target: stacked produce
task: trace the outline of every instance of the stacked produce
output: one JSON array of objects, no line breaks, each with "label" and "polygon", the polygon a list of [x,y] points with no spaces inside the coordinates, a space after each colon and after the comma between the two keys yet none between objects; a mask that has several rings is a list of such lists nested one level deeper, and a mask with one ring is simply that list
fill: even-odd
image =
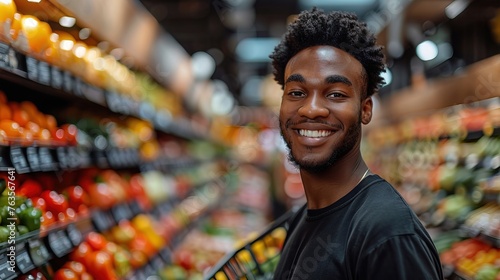
[{"label": "stacked produce", "polygon": [[0,144],[5,145],[15,145],[28,146],[36,144],[49,146],[74,145],[76,144],[78,130],[74,125],[68,124],[63,124],[58,126],[56,119],[53,115],[41,113],[38,109],[32,102],[28,101],[17,102],[13,101],[8,101],[4,92],[0,91]]},{"label": "stacked produce", "polygon": [[486,275],[498,274],[491,271],[498,271],[500,257],[497,253],[499,241],[498,227],[498,203],[500,195],[498,185],[500,161],[499,114],[500,109],[498,97],[466,106],[459,106],[446,108],[428,116],[416,118],[369,131],[367,137],[366,158],[374,171],[389,179],[417,213],[427,227],[443,231],[433,238],[440,253],[444,264],[471,279],[496,279],[494,278],[482,278]]}]

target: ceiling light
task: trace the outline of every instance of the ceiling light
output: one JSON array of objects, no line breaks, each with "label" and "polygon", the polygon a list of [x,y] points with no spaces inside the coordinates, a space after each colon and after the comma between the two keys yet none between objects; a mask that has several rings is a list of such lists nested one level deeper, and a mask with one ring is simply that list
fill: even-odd
[{"label": "ceiling light", "polygon": [[445,13],[448,18],[452,19],[454,18],[464,11],[470,3],[472,1],[468,0],[456,0],[451,3],[445,8]]},{"label": "ceiling light", "polygon": [[38,3],[42,1],[40,0],[28,0],[28,2]]},{"label": "ceiling light", "polygon": [[76,19],[72,17],[64,16],[59,19],[59,24],[64,27],[70,28],[74,26],[76,22]]},{"label": "ceiling light", "polygon": [[416,48],[416,53],[419,58],[424,61],[428,61],[433,59],[437,57],[438,53],[438,49],[437,45],[433,42],[429,40],[428,40],[421,42]]}]

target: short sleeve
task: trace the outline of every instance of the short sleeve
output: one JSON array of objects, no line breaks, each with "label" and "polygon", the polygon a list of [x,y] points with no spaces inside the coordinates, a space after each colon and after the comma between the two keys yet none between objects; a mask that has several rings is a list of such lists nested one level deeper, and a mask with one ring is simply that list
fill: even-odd
[{"label": "short sleeve", "polygon": [[400,235],[388,239],[376,246],[357,262],[356,274],[355,279],[362,280],[439,280],[444,279],[440,262],[432,252],[432,245],[425,242],[416,235]]}]

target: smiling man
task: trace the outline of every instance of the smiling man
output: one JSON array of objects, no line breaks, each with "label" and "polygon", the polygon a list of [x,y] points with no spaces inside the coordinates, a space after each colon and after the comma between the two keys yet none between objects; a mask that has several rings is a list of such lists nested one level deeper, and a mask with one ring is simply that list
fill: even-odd
[{"label": "smiling man", "polygon": [[373,104],[371,96],[377,91],[383,81],[380,75],[384,68],[382,50],[376,43],[374,37],[360,21],[352,14],[340,12],[325,13],[317,9],[301,13],[296,21],[290,25],[286,34],[271,56],[276,81],[283,87],[283,93],[279,119],[281,132],[289,150],[289,159],[299,167],[307,202],[291,220],[288,234],[274,278],[278,279],[391,280],[426,280],[443,279],[439,257],[427,232],[413,212],[394,188],[386,181],[377,175],[371,173],[363,159],[360,150],[362,124],[367,124],[371,121]]}]

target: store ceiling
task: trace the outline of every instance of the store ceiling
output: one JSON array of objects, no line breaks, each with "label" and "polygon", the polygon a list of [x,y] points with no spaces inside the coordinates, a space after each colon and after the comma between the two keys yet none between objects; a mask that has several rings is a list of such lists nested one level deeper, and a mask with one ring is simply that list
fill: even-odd
[{"label": "store ceiling", "polygon": [[[219,64],[212,78],[222,80],[228,84],[229,88],[244,105],[254,105],[251,100],[243,100],[240,95],[246,81],[256,76],[263,76],[269,73],[269,63],[243,63],[235,56],[235,49],[238,42],[242,39],[250,37],[264,37],[279,38],[283,33],[291,15],[297,14],[301,10],[316,6],[327,10],[336,9],[345,10],[357,13],[359,17],[378,25],[378,35],[380,43],[386,45],[390,37],[386,23],[396,17],[391,11],[404,7],[403,19],[400,33],[404,33],[408,24],[415,24],[424,33],[425,25],[436,26],[444,22],[452,21],[446,15],[445,9],[453,0],[325,0],[145,0],[140,1],[158,21],[163,29],[174,37],[184,48],[190,54],[200,51],[205,51],[214,56]],[[472,21],[484,16],[484,11],[491,11],[500,6],[499,0],[456,0],[455,2],[465,3],[467,8],[460,18],[460,22]],[[403,45],[409,44],[407,36],[401,35]]]}]

